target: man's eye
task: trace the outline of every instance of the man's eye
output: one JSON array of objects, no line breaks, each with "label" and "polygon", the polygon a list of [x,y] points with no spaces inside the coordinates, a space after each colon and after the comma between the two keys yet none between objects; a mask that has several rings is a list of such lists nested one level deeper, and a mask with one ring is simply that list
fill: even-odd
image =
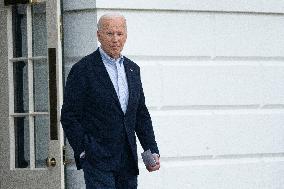
[{"label": "man's eye", "polygon": [[114,33],[108,32],[107,35],[112,36],[113,34]]}]

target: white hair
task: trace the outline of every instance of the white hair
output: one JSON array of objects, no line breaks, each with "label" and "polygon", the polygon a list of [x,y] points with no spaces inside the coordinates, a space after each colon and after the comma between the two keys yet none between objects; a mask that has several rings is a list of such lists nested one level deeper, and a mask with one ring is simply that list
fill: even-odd
[{"label": "white hair", "polygon": [[125,23],[125,28],[126,26],[125,30],[126,28],[127,30],[126,20],[125,18],[122,14],[116,13],[109,13],[102,15],[99,20],[97,24],[97,30],[101,30],[103,26],[102,23],[103,20],[105,19],[120,18],[124,19]]}]

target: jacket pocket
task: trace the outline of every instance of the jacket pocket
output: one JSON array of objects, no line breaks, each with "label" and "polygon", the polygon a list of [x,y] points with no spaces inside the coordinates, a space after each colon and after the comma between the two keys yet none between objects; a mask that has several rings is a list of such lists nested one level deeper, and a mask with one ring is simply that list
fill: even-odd
[{"label": "jacket pocket", "polygon": [[96,140],[94,137],[90,136],[87,135],[85,138],[85,147],[86,157],[88,156],[89,158],[98,159],[98,160],[102,158],[109,157],[113,156],[111,154],[106,147],[108,147],[104,145],[99,141],[101,140]]}]

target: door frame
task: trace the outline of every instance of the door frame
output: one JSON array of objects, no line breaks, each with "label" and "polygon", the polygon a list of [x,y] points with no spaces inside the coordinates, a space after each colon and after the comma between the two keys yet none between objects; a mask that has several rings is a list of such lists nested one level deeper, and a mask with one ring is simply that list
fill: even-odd
[{"label": "door frame", "polygon": [[[60,125],[60,111],[63,99],[62,50],[62,41],[61,4],[61,0],[37,0],[38,3],[46,2],[46,15],[47,41],[48,53],[46,57],[47,64],[52,65],[53,75],[49,74],[49,80],[53,80],[49,88],[51,94],[57,98],[49,100],[49,108],[48,112],[35,112],[33,108],[33,101],[34,97],[32,92],[28,93],[29,104],[29,109],[27,113],[15,113],[14,108],[14,91],[13,64],[18,61],[26,60],[28,68],[27,70],[28,76],[28,90],[33,91],[33,61],[40,57],[33,57],[32,52],[32,28],[31,5],[27,5],[27,39],[28,53],[27,57],[13,58],[12,10],[11,6],[4,7],[3,0],[0,4],[1,15],[6,15],[6,28],[1,26],[0,36],[6,37],[7,43],[1,45],[3,52],[6,52],[6,56],[0,56],[0,61],[5,69],[1,69],[0,73],[4,77],[6,82],[2,83],[0,88],[6,89],[1,100],[9,99],[7,103],[3,107],[4,113],[1,117],[1,123],[0,132],[6,134],[5,136],[1,134],[1,154],[2,161],[1,166],[1,177],[0,184],[1,188],[56,188],[65,189],[65,181],[62,149],[64,145],[63,129]],[[50,134],[50,139],[48,142],[48,158],[53,158],[57,161],[55,167],[36,168],[35,163],[35,138],[34,115],[50,115],[50,120],[52,124],[49,128],[54,130],[49,132],[54,134]],[[28,117],[29,123],[29,154],[30,168],[16,168],[15,163],[15,142],[14,119],[18,116],[23,116]],[[50,112],[51,109],[55,112]]]}]

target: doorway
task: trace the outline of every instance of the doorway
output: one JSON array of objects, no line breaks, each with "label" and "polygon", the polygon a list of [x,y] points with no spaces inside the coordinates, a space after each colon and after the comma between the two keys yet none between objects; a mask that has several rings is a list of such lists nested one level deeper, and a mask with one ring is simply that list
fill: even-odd
[{"label": "doorway", "polygon": [[38,1],[35,3],[28,1],[24,4],[4,5],[3,0],[0,4],[0,8],[1,18],[7,18],[1,28],[1,39],[8,43],[1,43],[1,54],[0,58],[1,66],[0,73],[2,81],[1,84],[1,125],[0,129],[1,137],[1,188],[11,188],[15,189],[30,188],[64,188],[64,171],[62,149],[64,145],[63,140],[63,132],[60,126],[59,118],[62,101],[62,55],[60,31],[61,3],[59,0],[50,0],[48,1]]}]

